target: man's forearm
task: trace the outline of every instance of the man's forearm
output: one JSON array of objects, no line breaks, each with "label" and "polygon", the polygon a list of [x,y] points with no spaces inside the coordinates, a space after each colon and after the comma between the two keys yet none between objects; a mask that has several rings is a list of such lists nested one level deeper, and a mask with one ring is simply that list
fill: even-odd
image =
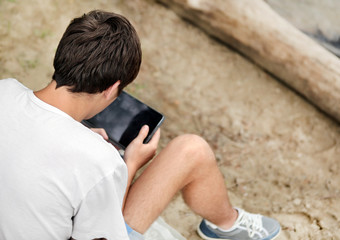
[{"label": "man's forearm", "polygon": [[124,210],[126,200],[131,184],[136,173],[138,169],[137,167],[132,164],[129,164],[129,161],[127,161],[128,177],[127,185],[124,197],[123,203],[122,210]]}]

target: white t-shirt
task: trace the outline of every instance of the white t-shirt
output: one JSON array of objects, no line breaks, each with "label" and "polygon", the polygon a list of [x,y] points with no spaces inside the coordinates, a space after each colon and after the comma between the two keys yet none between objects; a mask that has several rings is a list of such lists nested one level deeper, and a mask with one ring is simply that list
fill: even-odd
[{"label": "white t-shirt", "polygon": [[0,80],[0,240],[50,240],[54,239],[59,240],[73,238],[78,240],[98,238],[106,238],[110,240],[128,240],[127,233],[121,209],[127,182],[127,169],[125,164],[116,149],[99,135],[91,131],[62,111],[38,99],[33,92],[14,79]]}]

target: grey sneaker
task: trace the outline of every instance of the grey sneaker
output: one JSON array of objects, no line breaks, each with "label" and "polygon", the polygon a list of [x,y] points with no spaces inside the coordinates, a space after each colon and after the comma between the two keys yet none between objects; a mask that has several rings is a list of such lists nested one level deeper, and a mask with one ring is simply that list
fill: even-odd
[{"label": "grey sneaker", "polygon": [[197,232],[203,239],[210,240],[224,239],[225,240],[270,240],[275,238],[279,235],[281,228],[279,223],[275,220],[261,215],[249,213],[241,209],[236,208],[238,212],[238,217],[232,228],[228,230],[222,230],[212,223],[204,219],[202,221],[198,227]]}]

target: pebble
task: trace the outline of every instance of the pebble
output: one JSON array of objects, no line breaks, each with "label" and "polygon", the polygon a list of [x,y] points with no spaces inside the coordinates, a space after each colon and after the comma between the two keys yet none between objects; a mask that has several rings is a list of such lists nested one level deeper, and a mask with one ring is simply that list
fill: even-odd
[{"label": "pebble", "polygon": [[296,199],[295,198],[293,202],[294,204],[295,205],[300,205],[302,201],[301,199],[297,198]]}]

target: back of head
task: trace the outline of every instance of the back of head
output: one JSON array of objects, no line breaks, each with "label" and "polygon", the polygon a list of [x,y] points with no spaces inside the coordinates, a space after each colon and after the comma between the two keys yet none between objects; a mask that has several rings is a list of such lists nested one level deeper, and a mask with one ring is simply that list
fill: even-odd
[{"label": "back of head", "polygon": [[53,77],[57,84],[57,88],[63,86],[67,86],[70,91],[76,93],[84,92],[87,93],[97,93],[105,90],[120,79],[119,92],[135,79],[139,71],[141,63],[141,50],[139,38],[134,28],[126,18],[118,14],[95,10],[71,21],[59,43],[54,60],[54,67],[55,71]]}]

